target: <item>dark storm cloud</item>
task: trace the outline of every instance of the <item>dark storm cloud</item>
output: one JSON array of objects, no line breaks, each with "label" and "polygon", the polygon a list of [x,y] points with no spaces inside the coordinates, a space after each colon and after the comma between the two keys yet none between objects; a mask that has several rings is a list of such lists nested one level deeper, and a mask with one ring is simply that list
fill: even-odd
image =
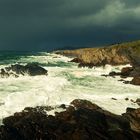
[{"label": "dark storm cloud", "polygon": [[46,49],[50,50],[56,48],[60,48],[64,46],[70,45],[75,46],[92,46],[101,45],[119,42],[132,40],[139,39],[140,33],[138,32],[140,29],[140,0],[77,0],[16,0],[1,0],[0,3],[0,49],[6,49],[15,50],[13,49],[22,50],[37,50]]}]

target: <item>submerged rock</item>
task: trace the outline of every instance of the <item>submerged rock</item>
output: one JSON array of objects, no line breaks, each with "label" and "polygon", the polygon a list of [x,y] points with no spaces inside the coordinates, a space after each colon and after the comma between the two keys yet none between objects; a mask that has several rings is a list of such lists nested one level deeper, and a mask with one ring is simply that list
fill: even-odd
[{"label": "submerged rock", "polygon": [[31,64],[23,65],[17,64],[9,66],[10,67],[6,67],[3,69],[1,69],[0,75],[2,78],[6,78],[10,76],[18,77],[20,75],[28,75],[32,76],[41,75],[47,75],[47,70],[42,67],[41,67],[37,64],[33,63],[29,63]]},{"label": "submerged rock", "polygon": [[140,137],[140,121],[139,119],[140,113],[139,109],[127,109],[127,112],[121,116],[119,115],[115,115],[107,111],[102,109],[97,105],[85,100],[78,100],[71,101],[71,105],[65,111],[58,113],[56,111],[55,116],[47,115],[43,108],[27,108],[21,112],[16,113],[12,116],[8,117],[3,120],[3,124],[0,128],[0,140],[138,140]]}]

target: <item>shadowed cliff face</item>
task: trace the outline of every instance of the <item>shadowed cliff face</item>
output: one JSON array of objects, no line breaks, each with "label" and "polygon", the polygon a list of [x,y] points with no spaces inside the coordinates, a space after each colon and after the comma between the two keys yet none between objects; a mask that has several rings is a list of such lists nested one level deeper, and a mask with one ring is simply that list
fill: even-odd
[{"label": "shadowed cliff face", "polygon": [[71,56],[76,57],[82,62],[78,65],[83,66],[101,66],[106,64],[117,65],[126,64],[130,63],[133,65],[140,65],[140,41],[134,41],[136,42],[132,42],[119,44],[114,45],[102,48],[89,48],[74,50],[69,50],[59,51],[56,53],[62,54],[67,56]]}]

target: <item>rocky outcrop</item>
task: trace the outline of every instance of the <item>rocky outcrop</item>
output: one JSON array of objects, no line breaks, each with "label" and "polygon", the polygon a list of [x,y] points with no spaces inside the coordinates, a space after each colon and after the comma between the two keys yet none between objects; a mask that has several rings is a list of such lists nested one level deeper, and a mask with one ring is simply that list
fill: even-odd
[{"label": "rocky outcrop", "polygon": [[126,81],[123,79],[122,79],[118,81],[122,81],[127,84],[140,85],[140,68],[136,67],[125,67],[123,68],[122,68],[121,72],[117,72],[113,71],[108,74],[109,75],[103,75],[105,74],[101,75],[106,77],[110,76],[112,77],[119,76],[122,78],[133,77],[132,81]]},{"label": "rocky outcrop", "polygon": [[108,74],[110,75],[102,75],[105,76],[110,76],[114,77],[116,76],[120,76],[123,78],[130,77],[134,77],[132,81],[124,81],[124,83],[130,83],[136,85],[140,85],[139,79],[140,75],[140,40],[136,41],[119,44],[108,46],[100,48],[88,48],[73,50],[69,50],[57,51],[57,55],[58,54],[75,57],[71,62],[74,62],[79,63],[78,67],[87,67],[91,68],[95,66],[105,66],[106,64],[113,65],[119,65],[130,64],[133,66],[131,67],[127,67],[122,69],[121,72],[112,72]]},{"label": "rocky outcrop", "polygon": [[70,106],[65,109],[67,110],[59,113],[56,111],[55,116],[47,115],[45,108],[26,108],[21,112],[13,114],[15,115],[4,119],[3,124],[0,128],[0,139],[3,140],[139,140],[140,136],[140,109],[127,109],[127,112],[122,115],[123,116],[113,114],[100,108],[100,107],[88,101],[84,100],[73,100]]},{"label": "rocky outcrop", "polygon": [[[140,67],[140,40],[138,41],[130,42],[119,44],[108,46],[101,48],[89,48],[73,50],[69,50],[57,51],[56,53],[68,56],[72,56],[78,58],[79,63],[80,67],[83,66],[87,66],[89,65],[90,67],[97,66],[102,66],[106,64],[115,65],[119,65],[126,64],[130,63],[137,66],[139,65]],[[73,61],[77,62],[77,59],[73,59],[72,61],[75,62]]]},{"label": "rocky outcrop", "polygon": [[19,77],[19,75],[28,75],[32,76],[41,75],[47,75],[47,70],[34,63],[29,63],[31,64],[23,65],[17,64],[9,66],[10,67],[6,67],[2,69],[1,68],[0,77],[5,78],[9,77],[10,76]]}]

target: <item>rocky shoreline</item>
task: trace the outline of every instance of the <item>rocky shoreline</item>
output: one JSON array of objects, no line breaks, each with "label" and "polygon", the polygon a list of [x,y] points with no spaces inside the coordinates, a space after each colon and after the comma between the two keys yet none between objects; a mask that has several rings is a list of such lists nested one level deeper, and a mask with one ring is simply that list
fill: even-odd
[{"label": "rocky shoreline", "polygon": [[48,109],[52,109],[49,107],[26,108],[21,112],[16,113],[12,116],[8,117],[3,120],[3,124],[0,128],[0,139],[3,140],[67,140],[119,140],[139,140],[140,136],[140,108],[136,109],[131,108],[127,108],[125,113],[121,115],[116,115],[111,113],[88,101],[84,100],[77,99],[72,101],[70,105],[67,107],[64,105],[59,106],[66,110],[61,112],[56,112],[54,116],[47,114]]},{"label": "rocky shoreline", "polygon": [[[125,67],[121,69],[121,72],[117,72],[113,71],[111,72],[107,75],[101,75],[106,77],[110,76],[115,78],[116,76],[120,76],[122,79],[118,81],[123,81],[123,83],[127,84],[140,85],[140,67],[135,67],[137,68],[131,67]],[[124,80],[129,77],[132,77],[132,80],[130,81]]]},{"label": "rocky shoreline", "polygon": [[87,67],[91,68],[95,66],[97,67],[100,66],[104,66],[107,64],[114,66],[119,65],[124,65],[129,64],[133,67],[127,67],[122,69],[120,73],[111,72],[110,74],[103,76],[120,76],[124,78],[130,77],[134,77],[132,81],[127,81],[123,83],[128,83],[136,85],[140,85],[140,40],[138,41],[130,42],[119,44],[114,45],[110,46],[107,46],[103,48],[87,48],[83,49],[71,50],[57,51],[56,53],[62,55],[76,57],[70,61],[73,62],[78,63],[78,66],[81,67]]},{"label": "rocky shoreline", "polygon": [[[48,115],[50,111],[55,109],[50,106],[38,106],[34,108],[30,107],[26,107],[22,112],[17,112],[12,116],[3,119],[3,123],[0,127],[0,140],[140,140],[140,108],[135,109],[133,108],[127,108],[125,113],[121,115],[116,115],[108,111],[103,109],[97,105],[90,102],[86,100],[75,99],[67,107],[64,103],[58,107],[61,108],[65,111],[55,112],[54,116]],[[139,49],[140,41],[137,42],[120,44],[111,46],[107,48],[85,49],[75,50],[69,51],[62,51],[56,53],[61,54],[68,56],[76,56],[71,62],[79,63],[79,67],[87,67],[91,68],[94,66],[104,66],[107,64],[114,65],[131,64],[131,67],[126,67],[121,70],[121,72],[112,72],[107,75],[101,75],[104,76],[113,76],[111,77],[119,76],[123,79],[119,80],[122,81],[126,84],[140,85],[140,53]],[[47,70],[43,68],[36,64],[30,64],[24,65],[16,64],[4,68],[0,70],[0,78],[7,78],[10,76],[18,77],[21,75],[23,76],[27,74],[31,76],[42,75],[47,75]],[[135,101],[130,102],[137,103],[140,107],[140,98]],[[132,81],[127,81],[124,79],[129,77],[133,77]],[[132,100],[127,98],[126,98],[125,101]],[[112,100],[117,100],[116,98],[112,98]]]}]

